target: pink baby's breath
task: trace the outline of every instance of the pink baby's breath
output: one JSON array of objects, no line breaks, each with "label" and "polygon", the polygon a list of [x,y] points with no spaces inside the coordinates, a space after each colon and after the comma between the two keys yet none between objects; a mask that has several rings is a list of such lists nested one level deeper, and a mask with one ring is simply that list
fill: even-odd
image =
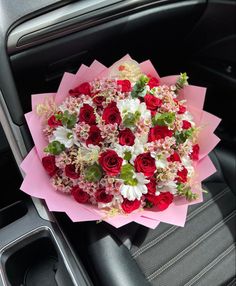
[{"label": "pink baby's breath", "polygon": [[55,175],[51,180],[52,186],[58,191],[66,194],[70,194],[71,190],[71,189],[73,186],[73,181],[69,179],[69,178],[62,175],[63,176]]},{"label": "pink baby's breath", "polygon": [[63,152],[57,156],[55,160],[56,164],[57,167],[61,169],[64,169],[66,165],[68,165],[72,163],[72,161],[70,157],[68,156],[66,152]]},{"label": "pink baby's breath", "polygon": [[75,125],[74,130],[78,139],[78,140],[83,142],[86,141],[89,135],[90,126],[84,122],[79,123],[78,125],[78,123]]}]

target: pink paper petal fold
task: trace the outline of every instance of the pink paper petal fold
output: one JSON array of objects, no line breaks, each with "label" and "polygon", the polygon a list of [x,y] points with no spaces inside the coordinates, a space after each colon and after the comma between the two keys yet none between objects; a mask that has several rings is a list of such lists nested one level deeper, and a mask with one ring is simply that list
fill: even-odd
[{"label": "pink paper petal fold", "polygon": [[42,94],[33,94],[31,97],[31,103],[32,109],[35,113],[37,105],[40,104],[44,103],[46,99],[54,99],[56,95],[56,93],[46,93]]},{"label": "pink paper petal fold", "polygon": [[109,218],[105,218],[104,221],[105,221],[113,226],[117,228],[119,228],[127,224],[132,222],[133,220],[134,222],[134,219],[139,217],[139,215],[135,214],[131,214],[129,215],[119,215]]},{"label": "pink paper petal fold", "polygon": [[[37,185],[33,184],[32,178],[34,178],[31,174],[27,174],[29,175],[26,175],[20,187],[20,189],[29,195],[33,197],[34,197],[38,198],[43,199],[44,197],[39,189]],[[46,183],[42,183],[42,187],[46,187],[47,189]]]},{"label": "pink paper petal fold", "polygon": [[82,64],[75,75],[75,80],[76,80],[74,84],[80,85],[78,84],[82,83],[85,79],[86,81],[86,78],[84,78],[84,74],[86,74],[86,73],[89,68],[89,67],[83,64]]},{"label": "pink paper petal fold", "polygon": [[30,131],[38,153],[38,155],[40,159],[44,156],[44,152],[43,151],[44,149],[48,144],[44,136],[43,137],[42,123],[39,117],[34,112],[30,112],[26,114],[25,113],[25,117]]},{"label": "pink paper petal fold", "polygon": [[168,76],[160,78],[160,84],[163,85],[163,84],[170,85],[175,85],[176,82],[179,76],[180,75],[170,75],[172,76]]},{"label": "pink paper petal fold", "polygon": [[144,216],[150,218],[163,222],[179,226],[184,226],[186,220],[188,205],[177,205],[173,203],[164,211],[159,211],[154,208],[152,210],[148,210],[146,209],[143,213]]},{"label": "pink paper petal fold", "polygon": [[69,90],[74,88],[75,87],[76,87],[74,83],[74,85],[70,84],[75,82],[75,77],[77,77],[73,74],[65,72],[63,76],[57,92],[56,95],[55,102],[58,104],[62,103],[65,99],[68,94],[69,94]]},{"label": "pink paper petal fold", "polygon": [[146,60],[148,61],[145,61],[141,63],[140,64],[140,65],[142,72],[146,74],[147,75],[151,75],[153,77],[157,77],[155,78],[160,79],[159,75],[158,74],[155,69],[150,60]]},{"label": "pink paper petal fold", "polygon": [[107,70],[107,67],[102,64],[96,60],[91,64],[91,65],[88,70],[87,75],[87,81],[91,81],[98,77],[99,77],[99,76],[102,72]]},{"label": "pink paper petal fold", "polygon": [[20,189],[29,194],[35,197],[41,198],[45,198],[45,192],[49,192],[46,194],[50,196],[53,190],[47,174],[46,173],[36,153],[36,149],[34,147],[29,154],[29,155],[22,164],[23,164],[24,171],[26,172],[26,176],[20,188]]},{"label": "pink paper petal fold", "polygon": [[148,227],[152,229],[155,229],[160,223],[160,221],[159,221],[145,217],[146,216],[141,216],[136,219],[134,219],[135,222],[141,225]]},{"label": "pink paper petal fold", "polygon": [[200,147],[199,159],[201,159],[203,158],[213,150],[219,142],[220,140],[216,135],[212,133],[213,134],[203,135],[200,132],[199,139],[198,143]]},{"label": "pink paper petal fold", "polygon": [[186,99],[187,101],[187,106],[191,105],[192,106],[199,109],[203,109],[204,102],[205,100],[206,88],[197,86],[189,85],[187,86],[185,86],[180,92],[180,94],[178,98],[179,100]]},{"label": "pink paper petal fold", "polygon": [[214,165],[210,159],[208,155],[198,162],[198,163],[196,167],[197,180],[201,182],[201,181],[205,180],[205,179],[213,174],[217,171]]}]

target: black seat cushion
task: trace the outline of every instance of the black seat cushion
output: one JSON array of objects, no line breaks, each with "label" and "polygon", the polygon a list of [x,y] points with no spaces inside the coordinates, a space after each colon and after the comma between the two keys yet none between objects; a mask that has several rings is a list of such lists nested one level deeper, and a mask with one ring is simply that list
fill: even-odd
[{"label": "black seat cushion", "polygon": [[105,223],[90,225],[87,231],[88,235],[88,250],[90,254],[90,262],[99,285],[126,286],[140,285],[175,286],[184,286],[197,285],[206,286],[235,285],[235,221],[235,175],[235,154],[220,148],[211,153],[211,158],[219,171],[204,182],[204,186],[208,193],[204,194],[204,202],[189,207],[186,224],[183,228],[162,223],[154,230],[132,223],[119,229],[111,227]]}]

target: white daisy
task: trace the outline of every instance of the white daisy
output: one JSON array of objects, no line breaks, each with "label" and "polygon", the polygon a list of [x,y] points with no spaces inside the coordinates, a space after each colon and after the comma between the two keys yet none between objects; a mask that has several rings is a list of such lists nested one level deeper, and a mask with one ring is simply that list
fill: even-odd
[{"label": "white daisy", "polygon": [[141,143],[140,138],[136,138],[135,140],[135,144],[131,147],[133,147],[133,149],[131,154],[132,156],[130,161],[133,165],[136,158],[139,154],[141,154],[145,152],[144,148],[144,144],[142,144],[142,141]]},{"label": "white daisy", "polygon": [[114,149],[118,155],[119,157],[124,158],[126,152],[130,152],[132,155],[134,148],[135,147],[131,146],[121,145],[117,143],[114,144]]},{"label": "white daisy", "polygon": [[58,141],[62,144],[64,144],[66,148],[70,148],[71,147],[75,144],[77,144],[77,140],[76,140],[74,135],[72,131],[73,130],[67,129],[67,128],[63,126],[59,126],[59,128],[58,126],[54,132],[53,130],[53,134],[51,138],[50,137],[50,142],[54,141]]},{"label": "white daisy", "polygon": [[143,194],[145,194],[149,191],[148,190],[145,184],[149,183],[149,182],[142,173],[134,173],[134,179],[138,180],[137,181],[137,185],[134,186],[130,185],[122,184],[120,187],[120,191],[123,197],[129,199],[127,200],[133,201],[136,199],[140,200]]},{"label": "white daisy", "polygon": [[140,103],[139,99],[125,99],[117,102],[117,106],[121,114],[122,118],[129,112],[130,113],[134,114],[137,112],[141,113],[140,114],[140,117],[147,121],[151,120],[151,114],[149,110],[147,110],[146,105],[145,103]]},{"label": "white daisy", "polygon": [[168,164],[168,162],[166,156],[165,156],[162,154],[155,152],[151,152],[150,155],[151,153],[151,157],[155,159],[155,162],[156,168],[166,168]]},{"label": "white daisy", "polygon": [[[124,158],[126,152],[130,152],[131,156],[131,157],[130,161],[133,165],[135,160],[138,155],[144,153],[144,147],[143,145],[137,137],[135,140],[135,144],[132,146],[121,145],[117,143],[114,144],[114,149],[118,155],[119,156],[123,158]],[[125,164],[125,161],[124,162]]]}]

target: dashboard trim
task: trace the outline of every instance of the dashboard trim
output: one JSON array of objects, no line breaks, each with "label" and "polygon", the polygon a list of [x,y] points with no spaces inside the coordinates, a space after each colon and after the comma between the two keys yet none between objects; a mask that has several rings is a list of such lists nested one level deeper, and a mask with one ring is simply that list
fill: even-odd
[{"label": "dashboard trim", "polygon": [[185,1],[157,0],[100,0],[96,1],[92,0],[86,0],[84,1],[74,2],[29,20],[19,25],[9,32],[7,42],[7,50],[10,55],[26,49],[49,41],[72,33],[87,29],[94,26],[137,12],[154,7],[161,7],[163,4],[178,7],[198,4],[206,0],[189,0]]}]

